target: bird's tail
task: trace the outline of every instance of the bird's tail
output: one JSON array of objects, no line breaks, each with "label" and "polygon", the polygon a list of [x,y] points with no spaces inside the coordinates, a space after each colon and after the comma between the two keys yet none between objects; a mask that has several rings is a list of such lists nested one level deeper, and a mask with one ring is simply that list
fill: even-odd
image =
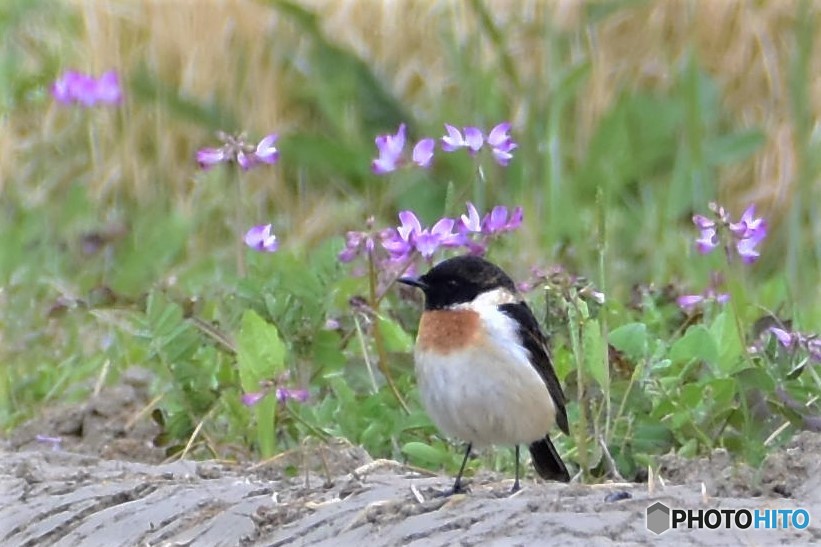
[{"label": "bird's tail", "polygon": [[570,476],[566,467],[551,441],[549,435],[544,438],[529,445],[529,448],[534,466],[539,476],[545,479],[563,482],[570,482]]}]

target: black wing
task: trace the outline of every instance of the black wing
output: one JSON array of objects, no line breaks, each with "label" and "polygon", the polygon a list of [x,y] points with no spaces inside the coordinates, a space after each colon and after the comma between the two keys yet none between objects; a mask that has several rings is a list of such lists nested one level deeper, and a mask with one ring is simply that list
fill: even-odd
[{"label": "black wing", "polygon": [[556,407],[556,421],[559,427],[565,434],[569,434],[569,430],[565,404],[565,398],[551,361],[545,338],[530,308],[522,301],[515,303],[504,304],[499,306],[500,311],[517,321],[519,328],[519,334],[523,344],[530,354],[532,364],[544,381]]}]

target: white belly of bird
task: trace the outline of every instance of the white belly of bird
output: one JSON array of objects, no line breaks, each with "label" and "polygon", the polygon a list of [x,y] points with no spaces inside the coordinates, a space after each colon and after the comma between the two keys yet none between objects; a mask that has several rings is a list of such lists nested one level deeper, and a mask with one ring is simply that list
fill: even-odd
[{"label": "white belly of bird", "polygon": [[518,344],[498,344],[499,340],[489,335],[488,343],[474,350],[464,350],[434,357],[428,352],[417,349],[415,356],[416,372],[423,404],[437,427],[445,434],[472,443],[477,447],[492,444],[510,444],[529,443],[543,438],[555,423],[555,406],[544,381],[528,361],[528,353]]}]

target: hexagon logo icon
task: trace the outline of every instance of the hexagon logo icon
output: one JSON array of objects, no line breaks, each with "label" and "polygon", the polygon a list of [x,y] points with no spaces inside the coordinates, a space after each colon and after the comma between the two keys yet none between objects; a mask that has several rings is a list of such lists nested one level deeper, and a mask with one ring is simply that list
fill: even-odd
[{"label": "hexagon logo icon", "polygon": [[658,535],[666,531],[670,528],[670,508],[661,502],[657,502],[647,507],[646,512],[646,525],[647,529]]}]

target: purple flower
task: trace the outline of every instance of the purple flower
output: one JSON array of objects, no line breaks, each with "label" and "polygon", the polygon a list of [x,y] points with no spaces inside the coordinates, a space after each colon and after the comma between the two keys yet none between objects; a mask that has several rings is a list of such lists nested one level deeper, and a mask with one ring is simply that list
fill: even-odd
[{"label": "purple flower", "polygon": [[98,78],[72,70],[68,70],[58,77],[52,85],[51,90],[52,95],[57,102],[67,105],[78,104],[91,107],[98,103],[107,104],[119,104],[122,100],[122,93],[118,74],[113,70],[106,72]]},{"label": "purple flower", "polygon": [[427,259],[431,257],[441,246],[457,246],[462,242],[457,234],[452,233],[456,221],[449,218],[443,218],[438,221],[430,228],[423,228],[419,220],[412,211],[403,211],[398,214],[401,224],[395,229],[387,231],[382,240],[382,245],[390,254],[394,260],[404,260],[414,249]]},{"label": "purple flower", "polygon": [[736,250],[738,254],[742,259],[742,261],[748,264],[756,261],[760,256],[760,254],[756,248],[763,238],[763,235],[760,236],[741,239],[736,242]]},{"label": "purple flower", "polygon": [[339,262],[347,263],[352,261],[363,252],[372,253],[375,248],[375,237],[373,231],[374,218],[370,216],[367,220],[367,231],[351,231],[347,232],[346,237],[345,247],[338,255]]},{"label": "purple flower", "polygon": [[724,208],[712,202],[709,207],[715,216],[714,220],[697,214],[693,216],[693,222],[700,231],[699,237],[695,241],[697,250],[703,254],[707,254],[720,245],[724,240],[727,253],[734,245],[736,254],[746,263],[751,263],[758,259],[760,255],[757,248],[767,235],[767,223],[765,219],[755,217],[755,205],[748,206],[738,222],[732,222],[729,215]]},{"label": "purple flower", "polygon": [[482,225],[482,232],[492,235],[517,229],[521,225],[523,218],[523,211],[521,207],[516,207],[508,218],[508,208],[500,205],[493,208],[489,214],[484,219]]},{"label": "purple flower", "polygon": [[821,338],[814,334],[807,334],[796,331],[789,331],[776,327],[771,327],[769,330],[783,347],[791,351],[798,349],[802,349],[807,352],[810,359],[815,362],[821,363]]},{"label": "purple flower", "polygon": [[276,398],[282,405],[290,399],[302,403],[307,401],[309,397],[309,390],[301,389],[277,388],[275,392]]},{"label": "purple flower", "polygon": [[419,141],[413,148],[412,159],[414,163],[423,168],[429,167],[433,159],[435,146],[435,140],[431,138],[426,138]]},{"label": "purple flower", "polygon": [[694,308],[704,300],[704,295],[683,295],[677,298],[677,304],[682,310],[688,311]]},{"label": "purple flower", "polygon": [[765,218],[755,218],[755,204],[751,204],[745,211],[737,223],[729,223],[729,230],[740,239],[755,238],[762,238],[766,235],[767,225]]},{"label": "purple flower", "polygon": [[258,392],[254,392],[244,393],[241,397],[241,401],[243,405],[250,407],[255,405],[264,398],[267,393],[266,391],[260,391]]},{"label": "purple flower", "polygon": [[701,294],[687,295],[683,295],[677,298],[676,303],[683,311],[690,312],[699,305],[714,302],[721,305],[725,304],[729,299],[729,294],[723,293],[717,293],[714,288],[710,287],[708,290]]},{"label": "purple flower", "polygon": [[197,151],[196,156],[197,162],[202,169],[207,170],[218,164],[228,160],[226,152],[223,148],[204,148]]},{"label": "purple flower", "polygon": [[474,204],[470,202],[466,202],[467,211],[467,215],[461,214],[459,227],[459,231],[463,233],[467,232],[474,233],[478,233],[482,231],[482,222],[479,214]]},{"label": "purple flower", "polygon": [[279,150],[274,145],[278,138],[278,134],[272,133],[263,138],[258,144],[254,153],[254,157],[258,162],[272,165],[276,163],[279,157]]},{"label": "purple flower", "polygon": [[464,134],[453,126],[445,123],[445,127],[448,134],[442,138],[442,149],[447,152],[452,152],[461,148],[468,148],[471,154],[475,155],[482,147],[484,140],[481,130],[475,127],[467,127],[463,128]]},{"label": "purple flower", "polygon": [[350,231],[346,235],[346,247],[338,255],[338,259],[340,262],[347,263],[352,261],[360,254],[361,244],[365,236],[364,232]]},{"label": "purple flower", "polygon": [[403,122],[395,135],[378,135],[375,140],[379,156],[372,163],[372,171],[376,174],[385,174],[393,171],[397,169],[400,163],[405,143],[406,126]]},{"label": "purple flower", "polygon": [[777,327],[771,327],[769,330],[776,338],[781,345],[786,348],[790,349],[794,346],[795,338],[792,333]]},{"label": "purple flower", "polygon": [[509,134],[511,126],[510,122],[503,122],[494,127],[488,135],[487,142],[491,147],[492,153],[498,164],[502,166],[507,166],[512,158],[512,151],[518,147]]},{"label": "purple flower", "polygon": [[700,231],[699,238],[696,239],[696,247],[699,252],[703,254],[706,254],[712,251],[719,243],[716,228],[716,223],[704,216],[696,214],[692,218],[693,222]]},{"label": "purple flower", "polygon": [[729,231],[736,237],[736,249],[739,255],[745,263],[751,263],[758,259],[760,255],[756,248],[763,240],[767,234],[767,221],[763,218],[755,218],[755,204],[751,204],[745,211],[737,223],[728,223]]},{"label": "purple flower", "polygon": [[73,103],[75,99],[74,94],[74,90],[77,83],[78,77],[82,77],[82,75],[74,71],[69,70],[59,76],[51,86],[51,94],[56,101],[62,104],[69,104]]},{"label": "purple flower", "polygon": [[[395,135],[378,135],[375,140],[378,152],[378,157],[372,161],[371,167],[373,173],[380,175],[392,172],[401,167],[407,161],[404,157],[404,150],[406,139],[406,126],[403,122]],[[435,139],[425,138],[416,143],[412,151],[411,160],[420,167],[427,168],[432,164],[435,148]]]},{"label": "purple flower", "polygon": [[468,201],[467,206],[467,214],[461,215],[457,226],[457,230],[461,237],[460,243],[467,248],[470,253],[480,255],[484,254],[490,239],[500,234],[518,229],[523,221],[523,211],[521,207],[516,207],[510,215],[506,206],[496,206],[482,218],[474,205]]},{"label": "purple flower", "polygon": [[248,230],[244,238],[245,243],[254,250],[268,252],[274,252],[278,250],[279,244],[275,234],[273,233],[271,224],[255,226]]},{"label": "purple flower", "polygon": [[705,230],[715,228],[716,222],[702,215],[696,214],[692,218],[693,222],[699,230]]},{"label": "purple flower", "polygon": [[97,101],[106,104],[119,104],[122,100],[122,92],[118,75],[115,70],[110,70],[99,77],[96,83],[96,97]]},{"label": "purple flower", "polygon": [[421,224],[415,214],[411,211],[403,211],[398,214],[401,223],[398,228],[386,230],[382,235],[382,245],[388,252],[394,260],[401,260],[413,251],[416,234],[421,233],[422,229]]},{"label": "purple flower", "polygon": [[268,135],[256,144],[247,142],[245,134],[231,135],[220,131],[217,136],[224,144],[218,148],[203,148],[197,151],[196,156],[197,162],[202,169],[207,170],[220,163],[235,162],[244,172],[262,164],[273,165],[279,160],[279,152],[275,145],[279,135],[273,133]]},{"label": "purple flower", "polygon": [[454,235],[452,231],[455,223],[453,219],[447,218],[441,218],[430,230],[426,229],[416,235],[415,247],[425,259],[430,259],[440,246],[449,246],[454,240]]},{"label": "purple flower", "polygon": [[696,249],[702,254],[707,254],[717,247],[719,243],[717,232],[715,228],[702,229],[699,236],[696,240]]},{"label": "purple flower", "polygon": [[512,158],[512,151],[518,148],[518,144],[514,142],[509,133],[512,125],[508,122],[503,122],[493,127],[485,140],[481,130],[475,127],[465,127],[461,133],[455,126],[445,124],[447,134],[442,139],[442,149],[447,152],[452,152],[461,148],[467,148],[472,155],[476,155],[483,146],[487,143],[496,162],[502,166],[507,166]]},{"label": "purple flower", "polygon": [[[274,392],[276,399],[280,404],[284,404],[289,400],[293,400],[302,403],[307,401],[309,397],[309,390],[301,389],[294,389],[282,387],[275,387]],[[241,397],[242,404],[249,407],[256,405],[265,397],[270,393],[271,388],[273,388],[273,382],[269,381],[262,381],[263,387],[262,391],[244,393]]]},{"label": "purple flower", "polygon": [[254,167],[255,163],[253,154],[248,154],[245,150],[240,150],[236,152],[236,162],[243,171],[247,171]]}]

